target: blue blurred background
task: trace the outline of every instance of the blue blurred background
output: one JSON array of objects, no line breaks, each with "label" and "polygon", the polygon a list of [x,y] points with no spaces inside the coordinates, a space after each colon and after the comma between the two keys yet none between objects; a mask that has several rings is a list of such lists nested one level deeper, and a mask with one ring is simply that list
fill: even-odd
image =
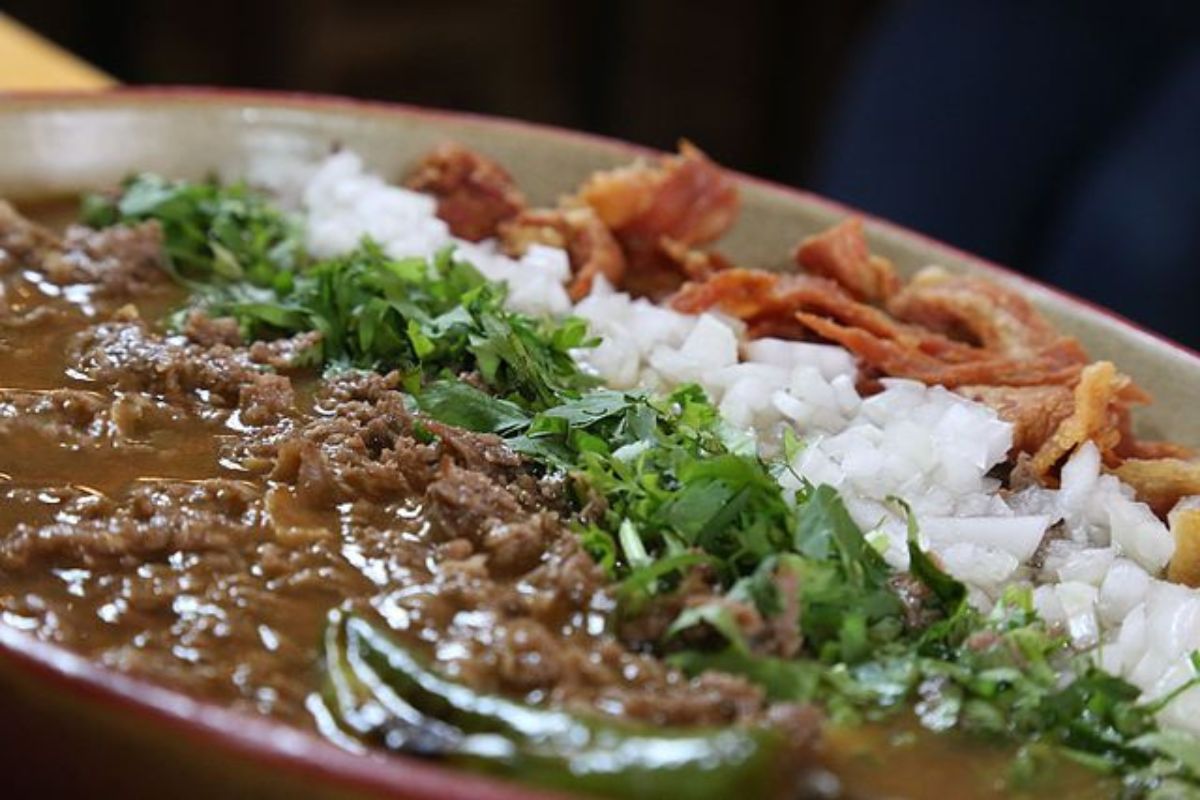
[{"label": "blue blurred background", "polygon": [[235,85],[331,92],[512,116],[589,130],[665,148],[686,135],[727,165],[823,193],[1087,296],[1193,347],[1200,347],[1200,2],[1024,0],[845,0],[841,2],[614,0],[608,2],[433,0],[210,0],[201,4],[59,0],[7,0],[4,9],[126,82]]}]

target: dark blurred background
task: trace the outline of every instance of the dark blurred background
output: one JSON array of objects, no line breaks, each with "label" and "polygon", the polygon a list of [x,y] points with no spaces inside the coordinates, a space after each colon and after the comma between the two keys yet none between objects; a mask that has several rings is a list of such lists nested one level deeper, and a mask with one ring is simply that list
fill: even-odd
[{"label": "dark blurred background", "polygon": [[821,192],[1091,297],[1192,346],[1200,346],[1200,0],[1119,3],[1108,0],[843,0],[839,2],[616,0],[610,2],[434,0],[209,0],[204,3],[7,0],[4,10],[125,82],[231,85],[327,92],[510,116],[588,130],[667,149],[685,135],[726,165]]}]

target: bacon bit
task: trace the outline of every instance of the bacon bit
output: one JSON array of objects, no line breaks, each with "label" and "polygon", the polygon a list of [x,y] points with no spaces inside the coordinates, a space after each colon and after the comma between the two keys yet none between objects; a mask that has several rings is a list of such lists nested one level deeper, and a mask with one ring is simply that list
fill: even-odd
[{"label": "bacon bit", "polygon": [[937,361],[952,363],[976,361],[986,357],[979,349],[916,326],[900,323],[879,308],[855,301],[840,287],[828,281],[814,282],[815,279],[793,288],[789,295],[794,307],[807,311],[822,314],[841,324],[860,329],[873,336],[889,340],[920,355],[931,356]]},{"label": "bacon bit", "polygon": [[957,388],[957,393],[991,408],[1004,420],[1013,425],[1013,439],[1012,454],[1037,452],[1054,433],[1060,424],[1072,413],[1074,406],[1074,393],[1070,387],[1058,385],[1036,386],[1001,386],[973,385]]},{"label": "bacon bit", "polygon": [[1134,488],[1139,499],[1147,503],[1160,516],[1165,515],[1172,510],[1181,498],[1200,494],[1200,463],[1174,458],[1163,458],[1154,460],[1128,459],[1111,471],[1120,479]]},{"label": "bacon bit", "polygon": [[797,264],[812,273],[832,280],[845,289],[857,300],[873,303],[882,303],[897,292],[901,285],[892,263],[884,258],[870,253],[864,236],[862,218],[852,217],[827,230],[806,238],[796,248],[793,257]]},{"label": "bacon bit", "polygon": [[571,300],[578,301],[590,292],[597,276],[604,276],[614,287],[621,284],[627,268],[625,257],[615,238],[595,213],[588,206],[564,209],[540,209],[523,211],[514,218],[501,224],[498,233],[504,250],[511,256],[522,256],[532,244],[541,244],[566,249],[574,276],[568,289]]},{"label": "bacon bit", "polygon": [[706,281],[687,284],[670,300],[673,308],[688,313],[699,313],[713,307],[749,323],[751,336],[760,335],[765,330],[793,331],[795,338],[803,338],[808,328],[797,321],[796,312],[803,311],[825,317],[876,338],[891,340],[900,348],[935,357],[934,361],[953,363],[983,360],[991,356],[980,349],[915,326],[900,323],[879,308],[855,301],[846,290],[829,279],[808,275],[784,274],[752,269],[732,268],[714,275]]},{"label": "bacon bit", "polygon": [[446,222],[454,235],[473,242],[494,236],[500,223],[515,216],[526,207],[526,200],[507,171],[493,160],[456,143],[448,142],[440,145],[423,157],[404,181],[406,188],[436,196],[438,202],[437,215]]},{"label": "bacon bit", "polygon": [[1114,463],[1117,459],[1114,452],[1121,438],[1120,421],[1121,408],[1126,407],[1125,393],[1133,383],[1129,377],[1118,372],[1112,362],[1100,361],[1089,365],[1083,369],[1074,390],[1074,409],[1069,417],[1062,421],[1054,433],[1023,466],[1024,470],[1043,483],[1054,468],[1079,445],[1090,440],[1096,445],[1106,463]]},{"label": "bacon bit", "polygon": [[1167,577],[1169,581],[1193,587],[1200,587],[1200,508],[1189,506],[1176,508],[1168,515],[1169,526],[1175,542],[1175,551],[1167,570]]}]

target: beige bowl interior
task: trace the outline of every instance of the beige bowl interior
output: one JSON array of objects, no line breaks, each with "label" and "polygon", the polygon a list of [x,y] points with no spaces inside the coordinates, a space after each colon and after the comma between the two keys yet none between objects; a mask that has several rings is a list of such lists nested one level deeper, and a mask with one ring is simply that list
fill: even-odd
[{"label": "beige bowl interior", "polygon": [[[155,170],[174,177],[240,176],[256,159],[319,155],[340,144],[360,152],[372,168],[392,177],[434,143],[451,138],[492,155],[509,168],[535,202],[551,202],[595,169],[627,162],[640,151],[619,143],[517,123],[418,111],[373,104],[231,92],[154,90],[74,96],[11,97],[0,102],[0,196],[22,200],[59,196],[112,184],[134,170]],[[1138,414],[1140,432],[1200,446],[1200,415],[1192,413],[1191,401],[1200,396],[1200,357],[1077,300],[886,223],[869,220],[868,231],[875,251],[893,259],[906,274],[934,262],[953,270],[986,273],[1003,282],[1016,284],[1065,330],[1080,337],[1094,357],[1113,360],[1155,396],[1156,403]],[[743,213],[736,228],[721,247],[745,265],[783,266],[796,240],[843,217],[848,211],[813,196],[746,178]]]}]

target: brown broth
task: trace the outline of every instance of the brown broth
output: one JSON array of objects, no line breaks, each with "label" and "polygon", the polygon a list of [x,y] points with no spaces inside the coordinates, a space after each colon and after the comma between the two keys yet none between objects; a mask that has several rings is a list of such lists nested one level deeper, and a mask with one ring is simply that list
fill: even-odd
[{"label": "brown broth", "polygon": [[958,731],[936,734],[925,729],[912,717],[902,716],[892,720],[851,727],[835,727],[826,731],[826,763],[853,796],[880,798],[910,798],[914,800],[995,800],[1002,798],[1070,798],[1074,800],[1100,800],[1117,795],[1116,781],[1060,757],[1041,762],[1038,773],[1027,786],[1014,779],[1013,766],[1017,753],[1016,747],[980,739]]},{"label": "brown broth", "polygon": [[[215,700],[272,714],[306,727],[313,725],[303,708],[306,697],[318,687],[317,640],[326,612],[346,596],[365,598],[392,619],[425,613],[433,622],[419,634],[436,654],[464,649],[469,625],[495,625],[487,614],[457,623],[454,609],[432,596],[413,604],[408,599],[433,592],[437,578],[419,506],[317,513],[295,508],[292,489],[230,469],[221,452],[236,437],[226,420],[177,413],[116,444],[103,432],[85,442],[54,441],[35,425],[0,427],[0,542],[23,526],[46,526],[70,503],[89,498],[121,505],[135,489],[219,478],[246,480],[274,519],[251,519],[224,552],[177,550],[139,559],[128,554],[110,562],[49,568],[39,572],[0,569],[0,619],[103,661]],[[1115,795],[1114,782],[1067,762],[1057,764],[1033,787],[1017,790],[1007,782],[1014,750],[957,734],[935,735],[904,719],[828,730],[819,755],[851,796],[921,800],[986,800],[1003,797],[1101,798]],[[85,291],[72,296],[29,275],[7,280],[9,308],[48,308],[48,322],[27,328],[0,328],[0,396],[68,389],[92,392],[103,405],[118,400],[118,395],[75,374],[66,355],[70,339],[97,319]],[[43,223],[59,227],[74,219],[74,201],[48,201],[24,207]],[[595,622],[566,615],[562,620],[565,641],[591,643],[584,631]],[[297,383],[297,409],[310,415],[317,381],[311,377]],[[181,295],[175,294],[140,308],[145,319],[158,319]],[[362,513],[391,531],[386,538],[363,536]],[[407,596],[379,591],[376,583],[401,581]],[[432,642],[435,630],[458,631],[461,641]],[[469,671],[469,659],[449,655],[447,668]]]}]

